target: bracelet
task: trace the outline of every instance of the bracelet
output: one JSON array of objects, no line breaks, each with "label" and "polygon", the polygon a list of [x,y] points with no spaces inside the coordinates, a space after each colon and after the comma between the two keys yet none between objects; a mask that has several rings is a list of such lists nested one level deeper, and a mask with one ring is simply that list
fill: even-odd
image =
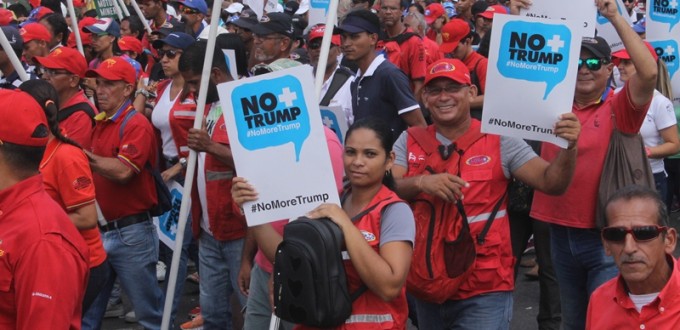
[{"label": "bracelet", "polygon": [[149,98],[150,93],[146,89],[140,88],[135,93],[135,98],[140,95],[142,95],[147,98]]}]

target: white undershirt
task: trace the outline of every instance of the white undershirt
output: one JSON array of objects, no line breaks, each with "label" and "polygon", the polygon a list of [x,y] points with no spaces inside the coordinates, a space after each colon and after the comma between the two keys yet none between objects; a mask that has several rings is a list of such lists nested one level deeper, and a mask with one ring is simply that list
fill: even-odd
[{"label": "white undershirt", "polygon": [[647,305],[654,301],[659,294],[659,292],[655,292],[657,293],[644,294],[640,295],[635,295],[631,293],[628,294],[630,298],[634,304],[638,313],[640,313],[643,306]]},{"label": "white undershirt", "polygon": [[164,91],[162,95],[158,97],[157,102],[152,112],[151,118],[154,127],[160,131],[162,143],[162,151],[165,158],[170,159],[178,157],[177,147],[173,138],[172,131],[170,125],[170,111],[181,91],[177,95],[172,101],[170,98],[170,91],[172,87],[172,83],[170,83]]}]

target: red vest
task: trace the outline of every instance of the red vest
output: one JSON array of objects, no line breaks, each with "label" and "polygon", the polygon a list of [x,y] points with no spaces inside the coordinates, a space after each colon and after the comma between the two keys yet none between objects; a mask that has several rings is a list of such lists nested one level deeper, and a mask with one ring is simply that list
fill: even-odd
[{"label": "red vest", "polygon": [[[193,127],[196,114],[196,108],[197,106],[194,98],[189,95],[183,101],[179,96],[170,110],[169,117],[170,126],[179,157],[188,157],[189,151],[187,144],[188,130]],[[167,79],[159,82],[157,89],[157,98],[161,97],[166,88],[170,88],[171,79]],[[156,128],[158,141],[160,141],[160,134]]]},{"label": "red vest", "polygon": [[[383,329],[405,329],[408,315],[408,310],[404,287],[401,294],[388,303],[367,289],[352,305],[352,315],[341,328],[346,329],[366,329],[370,328]],[[354,222],[355,226],[361,231],[368,244],[379,254],[380,244],[380,221],[384,208],[391,204],[402,201],[395,193],[383,186],[368,205],[367,209],[374,208]],[[345,260],[345,266],[348,282],[348,288],[350,293],[356,292],[363,283],[350,260]],[[368,326],[373,323],[373,327]]]},{"label": "red vest", "polygon": [[[459,176],[471,186],[462,190],[464,197],[464,208],[467,215],[471,236],[475,242],[476,259],[472,265],[468,276],[464,277],[462,281],[454,281],[447,276],[444,260],[444,240],[449,241],[454,240],[462,224],[456,219],[461,219],[454,204],[445,202],[438,198],[421,193],[412,200],[426,200],[434,206],[434,219],[414,213],[416,224],[416,238],[412,263],[407,282],[408,291],[420,299],[437,303],[441,303],[447,300],[460,300],[488,292],[503,291],[511,291],[514,287],[513,271],[514,261],[510,239],[509,222],[506,212],[507,202],[503,202],[486,236],[483,244],[479,244],[476,239],[483,229],[497,201],[503,198],[509,181],[503,173],[500,152],[500,137],[496,135],[480,135],[481,123],[473,118],[470,129],[455,142],[462,152],[452,151],[450,157],[444,161],[438,152],[430,155],[409,135],[407,140],[408,170],[406,177],[422,175],[426,172],[426,167],[434,169],[435,173],[445,172]],[[430,125],[427,130],[430,135],[435,136],[435,127]],[[430,225],[432,221],[439,226],[447,226],[442,230]],[[439,239],[432,232],[447,236]]]}]

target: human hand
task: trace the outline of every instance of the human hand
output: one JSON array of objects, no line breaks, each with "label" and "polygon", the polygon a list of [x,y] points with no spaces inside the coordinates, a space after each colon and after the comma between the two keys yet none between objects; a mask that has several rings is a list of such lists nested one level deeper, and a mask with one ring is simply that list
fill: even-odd
[{"label": "human hand", "polygon": [[595,0],[595,4],[598,9],[599,13],[606,18],[611,21],[611,19],[618,15],[618,10],[617,5],[615,0]]},{"label": "human hand", "polygon": [[181,173],[182,166],[178,163],[167,169],[161,173],[161,176],[164,182],[168,182],[169,181],[180,173]]},{"label": "human hand", "polygon": [[531,6],[532,2],[531,0],[510,0],[509,5],[509,9],[510,9],[509,13],[513,15],[519,15],[520,9],[527,9]]},{"label": "human hand", "polygon": [[246,296],[250,295],[249,294],[249,286],[252,268],[252,263],[246,263],[242,262],[239,271],[237,281],[240,292]]},{"label": "human hand", "polygon": [[460,188],[469,187],[468,183],[457,176],[447,173],[440,173],[442,174],[424,175],[417,179],[417,187],[423,192],[427,194],[441,198],[446,201],[450,202],[454,202],[457,200],[463,200],[463,194]]},{"label": "human hand", "polygon": [[207,152],[211,144],[213,143],[206,129],[204,128],[200,129],[190,128],[188,132],[187,145],[190,148],[198,152]]},{"label": "human hand", "polygon": [[249,184],[245,178],[239,177],[234,177],[232,181],[232,186],[231,191],[234,202],[241,208],[245,202],[254,201],[258,199],[258,194],[253,186]]},{"label": "human hand", "polygon": [[312,219],[327,218],[331,219],[335,223],[341,228],[345,225],[352,224],[351,220],[344,210],[340,206],[336,204],[329,203],[325,203],[318,206],[314,209],[306,214],[306,216]]},{"label": "human hand", "polygon": [[554,125],[553,131],[556,136],[563,138],[567,140],[569,144],[567,150],[573,150],[577,146],[578,138],[580,134],[581,129],[581,125],[578,119],[574,113],[569,112],[564,114],[560,115],[559,121]]}]

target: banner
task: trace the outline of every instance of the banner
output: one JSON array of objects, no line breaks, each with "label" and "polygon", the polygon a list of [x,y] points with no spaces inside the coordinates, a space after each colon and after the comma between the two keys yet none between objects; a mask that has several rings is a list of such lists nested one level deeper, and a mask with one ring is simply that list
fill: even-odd
[{"label": "banner", "polygon": [[[175,241],[178,225],[182,198],[183,186],[173,180],[171,180],[165,184],[167,185],[172,197],[172,209],[158,217],[153,217],[153,222],[161,242],[174,251],[175,245]],[[188,208],[191,209],[191,201],[190,199]],[[190,218],[191,214],[187,216]]]},{"label": "banner", "polygon": [[520,9],[520,16],[551,19],[556,20],[571,20],[580,22],[583,29],[583,36],[594,37],[596,24],[597,8],[592,0],[574,0],[570,1],[556,0],[542,0],[533,2],[529,9]]},{"label": "banner", "polygon": [[94,2],[98,18],[104,18],[109,17],[114,18],[118,18],[114,1],[118,0],[94,0]]},{"label": "banner", "polygon": [[305,65],[218,85],[218,91],[224,111],[225,122],[238,175],[247,179],[258,191],[258,201],[244,204],[244,211],[249,226],[302,216],[322,203],[340,203],[334,178],[317,100],[315,96],[311,66]]},{"label": "banner", "polygon": [[650,0],[647,4],[646,27],[646,36],[654,48],[659,60],[663,60],[668,68],[673,90],[673,102],[675,106],[680,106],[680,74],[678,74],[678,69],[680,65],[679,55],[680,31],[680,18],[678,0]]},{"label": "banner", "polygon": [[482,132],[548,142],[563,147],[567,147],[567,141],[554,135],[553,128],[560,114],[571,112],[578,68],[577,67],[583,30],[579,22],[567,20],[559,21],[509,15],[496,15],[494,19],[494,25],[491,38],[482,123]]}]

